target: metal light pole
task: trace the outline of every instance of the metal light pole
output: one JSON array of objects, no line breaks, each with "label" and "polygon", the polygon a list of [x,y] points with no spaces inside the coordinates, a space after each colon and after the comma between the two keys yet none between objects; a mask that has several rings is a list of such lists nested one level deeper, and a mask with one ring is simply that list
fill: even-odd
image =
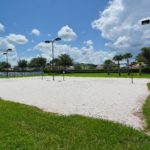
[{"label": "metal light pole", "polygon": [[54,42],[56,41],[60,41],[62,39],[58,37],[53,40],[49,40],[48,42],[48,40],[44,42],[47,43],[52,43],[52,64],[53,78],[53,82],[54,80]]},{"label": "metal light pole", "polygon": [[63,71],[63,82],[65,79],[65,71]]},{"label": "metal light pole", "polygon": [[131,68],[131,83],[133,84],[134,83],[133,80],[133,74],[132,65]]},{"label": "metal light pole", "polygon": [[7,69],[7,79],[8,77],[8,52],[12,51],[12,49],[7,49],[6,52],[3,53],[3,55],[6,55]]}]

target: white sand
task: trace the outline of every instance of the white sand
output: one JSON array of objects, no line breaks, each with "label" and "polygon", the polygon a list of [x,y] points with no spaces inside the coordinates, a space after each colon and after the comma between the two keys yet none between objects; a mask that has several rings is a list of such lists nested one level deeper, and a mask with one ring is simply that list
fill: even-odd
[{"label": "white sand", "polygon": [[146,97],[149,93],[147,88],[146,83],[150,82],[150,79],[134,79],[134,84],[131,84],[131,79],[99,78],[66,78],[66,81],[62,81],[62,77],[56,77],[56,81],[52,81],[51,77],[47,77],[47,79],[42,80],[38,77],[36,78],[28,78],[20,79],[22,78],[14,79],[0,79],[0,97],[4,99],[22,103],[31,105],[36,106],[46,111],[58,113],[67,115],[72,114],[78,114],[111,120],[125,124],[133,127],[138,129],[142,129],[143,125],[143,121],[137,116],[134,114],[140,111]]}]

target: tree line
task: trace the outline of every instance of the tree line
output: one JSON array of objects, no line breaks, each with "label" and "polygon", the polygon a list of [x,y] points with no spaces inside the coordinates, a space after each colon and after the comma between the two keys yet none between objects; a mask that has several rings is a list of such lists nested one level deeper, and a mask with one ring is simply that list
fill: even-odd
[{"label": "tree line", "polygon": [[[128,71],[128,75],[130,75],[130,68],[133,68],[131,67],[137,64],[139,65],[139,72],[141,75],[142,69],[143,67],[148,68],[150,69],[150,47],[145,47],[143,48],[142,48],[140,53],[136,56],[135,61],[130,63],[129,60],[130,59],[132,58],[132,54],[131,53],[127,53],[123,55],[119,54],[121,55],[118,55],[114,56],[112,60],[108,59],[109,60],[105,60],[104,64],[104,68],[107,70],[118,69],[119,77],[121,74],[120,68],[121,70],[120,64],[121,66],[120,62],[123,60],[126,60],[126,63],[122,64],[125,65]],[[115,63],[116,61],[117,63],[117,64]]]},{"label": "tree line", "polygon": [[[43,57],[32,58],[29,62],[27,60],[23,59],[18,61],[17,65],[12,69],[17,70],[19,70],[24,71],[30,68],[34,68],[41,69],[46,72],[52,71],[54,69],[51,67],[55,66],[55,71],[58,70],[65,70],[68,68],[66,67],[72,66],[77,70],[96,69],[97,65],[93,64],[77,63],[73,62],[75,61],[68,55],[66,54],[62,54],[50,62],[47,62],[47,59]],[[118,70],[119,75],[121,75],[121,61],[124,60],[125,64],[124,62],[125,70],[126,68],[129,76],[130,74],[130,68],[134,65],[139,64],[139,73],[141,73],[143,65],[146,67],[144,68],[150,68],[150,47],[145,47],[141,49],[141,51],[136,57],[134,62],[130,62],[131,57],[132,59],[132,55],[131,53],[121,54],[114,56],[113,59],[109,59],[104,61],[103,68],[105,70],[109,73],[109,70]],[[6,62],[0,62],[0,70],[4,70],[7,68],[11,68],[11,64]]]},{"label": "tree line", "polygon": [[[63,54],[61,55],[57,58],[56,58],[48,63],[46,58],[42,57],[39,57],[33,58],[28,62],[27,60],[23,59],[18,61],[16,66],[14,66],[13,70],[21,70],[19,71],[31,70],[32,68],[37,69],[39,69],[44,70],[48,72],[48,71],[52,70],[52,65],[56,66],[57,68],[58,66],[63,70],[65,70],[67,66],[68,67],[73,65],[73,60],[70,56],[66,54]],[[0,62],[0,70],[3,71],[1,70],[6,70],[7,68],[11,68],[11,64],[6,62]]]}]

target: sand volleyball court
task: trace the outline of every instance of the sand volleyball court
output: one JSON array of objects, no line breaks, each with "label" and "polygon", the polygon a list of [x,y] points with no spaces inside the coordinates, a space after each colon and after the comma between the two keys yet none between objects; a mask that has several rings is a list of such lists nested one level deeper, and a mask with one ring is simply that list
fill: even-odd
[{"label": "sand volleyball court", "polygon": [[52,81],[52,77],[46,77],[42,81],[40,77],[35,77],[33,78],[26,78],[4,79],[0,79],[0,97],[6,100],[8,100],[21,103],[35,106],[49,112],[53,112],[66,115],[74,114],[78,114],[93,117],[106,119],[111,120],[125,124],[139,129],[143,127],[143,120],[139,117],[138,113],[139,113],[146,97],[148,96],[149,92],[146,85],[150,80],[148,79],[134,79],[134,84],[131,84],[131,79],[115,78],[83,78],[67,77],[65,81],[62,81],[62,77],[56,77],[56,81]]}]

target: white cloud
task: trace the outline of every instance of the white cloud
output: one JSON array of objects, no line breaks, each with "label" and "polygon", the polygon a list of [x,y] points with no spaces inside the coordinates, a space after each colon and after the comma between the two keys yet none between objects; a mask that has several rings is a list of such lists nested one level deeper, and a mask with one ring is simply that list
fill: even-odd
[{"label": "white cloud", "polygon": [[0,23],[0,32],[4,32],[5,30],[5,29],[4,25]]},{"label": "white cloud", "polygon": [[46,52],[47,51],[51,50],[51,46],[52,47],[50,42],[49,44],[42,42],[38,43],[34,48],[35,49]]},{"label": "white cloud", "polygon": [[25,36],[21,35],[9,34],[11,35],[4,37],[6,38],[0,37],[0,52],[2,61],[6,61],[4,60],[6,59],[4,55],[2,55],[4,51],[6,51],[7,49],[11,49],[14,50],[10,53],[9,54],[9,61],[13,66],[17,64],[18,58],[16,48],[14,44],[16,43],[17,44],[24,44],[28,41]]},{"label": "white cloud", "polygon": [[93,41],[92,40],[88,40],[83,42],[86,46],[89,46],[93,45]]},{"label": "white cloud", "polygon": [[9,53],[9,63],[13,66],[15,66],[17,64],[18,60],[18,55],[16,51],[12,51],[14,52]]},{"label": "white cloud", "polygon": [[15,50],[15,46],[7,41],[5,38],[0,37],[0,50],[3,51],[9,49],[11,49]]},{"label": "white cloud", "polygon": [[15,65],[17,62],[17,54],[15,46],[11,43],[8,42],[7,39],[0,37],[0,47],[1,61],[6,61],[6,56],[3,55],[4,51],[6,51],[8,49],[12,49],[13,51],[9,53],[8,52],[9,58],[9,62],[13,65]]},{"label": "white cloud", "polygon": [[35,35],[36,36],[40,36],[40,31],[37,29],[32,29],[31,34]]},{"label": "white cloud", "polygon": [[63,26],[58,32],[58,37],[62,38],[62,40],[67,41],[71,41],[76,39],[77,38],[77,34],[74,32],[72,28],[71,28],[67,25],[65,26]]},{"label": "white cloud", "polygon": [[25,44],[29,41],[28,40],[24,35],[18,34],[11,34],[7,36],[6,39],[10,42],[16,43],[19,44]]},{"label": "white cloud", "polygon": [[12,49],[13,51],[9,53],[9,61],[13,66],[17,64],[18,58],[18,57],[15,45],[13,44],[24,44],[29,41],[27,39],[25,36],[21,35],[17,34],[19,35],[13,34],[11,34],[5,37],[0,37],[0,52],[2,61],[6,61],[4,60],[6,59],[4,55],[2,55],[4,51],[6,51],[8,49]]},{"label": "white cloud", "polygon": [[91,40],[86,40],[88,41],[84,41],[83,44],[85,44],[85,46],[91,49],[93,49],[93,41]]},{"label": "white cloud", "polygon": [[108,7],[101,13],[99,18],[91,23],[93,28],[98,30],[101,32],[101,36],[110,41],[105,45],[107,46],[111,49],[116,50],[122,50],[126,49],[133,50],[141,49],[141,47],[147,46],[150,39],[150,36],[146,35],[149,33],[149,25],[145,26],[141,26],[140,21],[144,18],[150,18],[150,10],[149,12],[150,1],[146,0],[141,0],[137,2],[137,0],[112,0],[111,2],[110,0]]},{"label": "white cloud", "polygon": [[144,32],[143,39],[150,39],[150,30],[145,30]]},{"label": "white cloud", "polygon": [[[98,51],[94,50],[93,45],[92,47],[93,42],[88,40],[89,41],[84,42],[84,44],[88,44],[82,47],[83,48],[73,47],[72,46],[65,44],[56,44],[55,42],[54,47],[55,57],[57,57],[61,54],[67,54],[71,56],[74,60],[75,62],[90,63],[99,64],[103,63],[104,60],[113,58],[113,57],[115,54],[115,52],[106,51],[100,50]],[[34,48],[36,50],[38,50],[42,52],[42,56],[48,58],[46,59],[51,60],[51,44],[42,43],[38,43]]]}]

